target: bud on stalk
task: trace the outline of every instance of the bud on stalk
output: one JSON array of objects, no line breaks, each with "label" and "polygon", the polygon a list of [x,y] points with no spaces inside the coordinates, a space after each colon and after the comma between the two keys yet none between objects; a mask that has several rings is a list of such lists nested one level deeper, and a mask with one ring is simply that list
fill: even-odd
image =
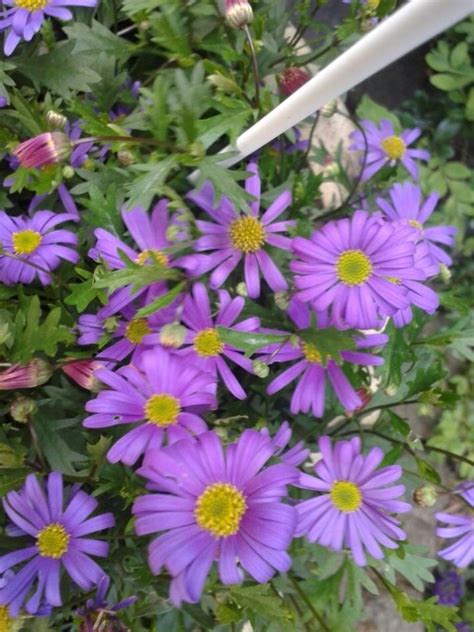
[{"label": "bud on stalk", "polygon": [[250,24],[253,19],[253,11],[251,6],[247,0],[225,0],[225,19],[229,26],[240,29]]},{"label": "bud on stalk", "polygon": [[289,96],[295,92],[311,79],[311,76],[304,70],[298,67],[289,67],[278,76],[278,82],[281,90],[285,96]]},{"label": "bud on stalk", "polygon": [[71,144],[67,136],[62,132],[46,132],[34,137],[19,144],[12,152],[15,157],[19,160],[22,167],[29,168],[41,168],[45,166],[57,164],[69,156],[72,148]]},{"label": "bud on stalk", "polygon": [[50,364],[41,358],[35,358],[24,365],[18,364],[14,364],[4,371],[0,372],[0,389],[5,391],[26,388],[33,388],[41,385],[47,382],[50,378],[53,372]]}]

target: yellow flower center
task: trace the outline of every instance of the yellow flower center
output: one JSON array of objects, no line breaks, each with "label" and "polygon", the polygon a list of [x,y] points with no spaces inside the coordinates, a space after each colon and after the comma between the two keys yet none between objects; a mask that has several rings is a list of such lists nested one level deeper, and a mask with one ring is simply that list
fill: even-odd
[{"label": "yellow flower center", "polygon": [[369,258],[360,250],[348,250],[341,253],[336,263],[337,271],[337,275],[340,281],[349,286],[361,285],[371,276],[372,270],[372,266]]},{"label": "yellow flower center", "polygon": [[180,412],[181,408],[179,400],[171,395],[163,393],[152,395],[148,400],[145,406],[145,414],[148,421],[158,426],[168,426],[175,423]]},{"label": "yellow flower center", "polygon": [[338,481],[333,484],[330,493],[330,498],[335,508],[345,513],[351,513],[358,510],[362,503],[362,493],[357,485],[348,481]]},{"label": "yellow flower center", "polygon": [[193,348],[200,357],[210,357],[219,355],[223,350],[224,346],[220,339],[219,335],[215,329],[209,328],[201,331],[193,338]]},{"label": "yellow flower center", "polygon": [[153,249],[146,249],[139,253],[139,255],[135,258],[135,262],[139,265],[144,265],[148,263],[157,263],[163,266],[168,266],[168,257],[164,253],[159,250]]},{"label": "yellow flower center", "polygon": [[421,223],[419,221],[412,219],[407,223],[413,227],[421,231],[422,231],[423,227]]},{"label": "yellow flower center", "polygon": [[40,531],[37,535],[37,539],[36,544],[41,556],[53,559],[59,559],[67,552],[69,544],[70,537],[65,528],[60,523],[51,523]]},{"label": "yellow flower center", "polygon": [[371,11],[375,11],[378,7],[380,3],[380,0],[367,0],[367,6]]},{"label": "yellow flower center", "polygon": [[11,616],[9,615],[9,611],[8,606],[4,605],[0,605],[0,632],[11,632],[13,620]]},{"label": "yellow flower center", "polygon": [[256,218],[249,216],[245,216],[236,220],[231,224],[230,231],[230,238],[234,248],[245,253],[254,253],[261,249],[261,248],[265,242],[265,230],[261,222]]},{"label": "yellow flower center", "polygon": [[38,10],[43,9],[49,4],[49,0],[14,0],[17,7],[28,10],[28,11],[33,12]]},{"label": "yellow flower center", "polygon": [[42,240],[42,235],[38,232],[31,229],[26,229],[21,231],[15,232],[12,235],[12,241],[14,252],[19,255],[28,255],[33,253],[39,246]]},{"label": "yellow flower center", "polygon": [[316,364],[322,364],[322,357],[316,346],[314,344],[303,342],[301,348],[305,358],[308,362]]},{"label": "yellow flower center", "polygon": [[381,141],[381,146],[387,155],[391,160],[397,160],[403,157],[406,150],[406,146],[403,140],[398,136],[390,136]]},{"label": "yellow flower center", "polygon": [[145,336],[153,332],[149,327],[146,319],[134,319],[129,322],[126,328],[125,332],[125,336],[131,343],[136,344],[140,344]]},{"label": "yellow flower center", "polygon": [[233,485],[226,483],[216,483],[207,487],[199,497],[197,501],[194,513],[199,526],[217,537],[226,537],[237,533],[241,520],[245,513],[247,508],[246,502],[242,493]]}]

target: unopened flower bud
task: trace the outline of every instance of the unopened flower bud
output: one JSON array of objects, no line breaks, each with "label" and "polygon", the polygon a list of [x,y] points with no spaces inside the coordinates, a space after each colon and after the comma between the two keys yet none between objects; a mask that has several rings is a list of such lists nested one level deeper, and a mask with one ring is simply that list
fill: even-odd
[{"label": "unopened flower bud", "polygon": [[4,371],[0,372],[0,390],[12,390],[26,388],[33,388],[41,385],[47,382],[50,378],[53,372],[51,365],[41,358],[34,358],[25,365],[14,364]]},{"label": "unopened flower bud", "polygon": [[67,119],[65,116],[58,113],[52,110],[49,110],[46,115],[46,120],[50,126],[56,129],[64,129],[67,123]]},{"label": "unopened flower bud", "polygon": [[135,157],[133,153],[129,150],[125,149],[120,149],[117,153],[117,158],[120,163],[125,166],[129,166],[135,163]]},{"label": "unopened flower bud", "polygon": [[439,272],[441,280],[445,283],[449,283],[451,279],[452,275],[452,274],[449,268],[445,264],[441,263],[440,266]]},{"label": "unopened flower bud", "polygon": [[374,27],[375,26],[371,18],[363,18],[360,23],[360,29],[362,33],[366,33],[371,31]]},{"label": "unopened flower bud", "polygon": [[161,344],[167,347],[178,348],[184,343],[186,336],[186,328],[179,323],[175,322],[164,325],[161,329],[159,335],[159,339]]},{"label": "unopened flower bud", "polygon": [[372,393],[368,389],[364,388],[356,389],[356,392],[360,399],[361,403],[357,408],[351,411],[346,411],[346,416],[351,417],[355,413],[362,411],[368,404],[372,398]]},{"label": "unopened flower bud", "polygon": [[288,292],[284,291],[279,291],[274,294],[274,299],[275,303],[279,309],[285,311],[288,309],[290,301],[290,297]]},{"label": "unopened flower bud", "polygon": [[21,423],[27,423],[30,416],[37,410],[37,406],[35,400],[25,396],[21,395],[14,399],[10,405],[10,414],[14,421]]},{"label": "unopened flower bud", "polygon": [[94,374],[97,369],[104,368],[104,365],[98,361],[90,359],[84,359],[67,362],[62,366],[62,370],[66,375],[83,388],[92,392],[99,392],[103,387],[102,383],[96,378]]},{"label": "unopened flower bud", "polygon": [[66,158],[70,155],[72,147],[68,137],[62,132],[46,132],[21,143],[14,149],[12,153],[20,162],[22,167],[27,168],[40,168],[58,163]]},{"label": "unopened flower bud", "polygon": [[336,161],[330,160],[323,166],[323,168],[322,172],[325,177],[332,178],[338,175],[339,175],[341,170],[339,165]]},{"label": "unopened flower bud", "polygon": [[262,378],[266,378],[269,374],[270,369],[268,365],[260,360],[254,360],[252,363],[252,367],[254,372],[257,377]]},{"label": "unopened flower bud", "polygon": [[414,490],[413,495],[413,500],[415,504],[421,507],[426,508],[432,507],[436,503],[438,495],[436,490],[433,486],[425,485]]},{"label": "unopened flower bud", "polygon": [[248,297],[248,291],[245,282],[241,282],[237,284],[236,289],[236,293],[240,296],[245,298]]},{"label": "unopened flower bud", "polygon": [[295,92],[311,79],[311,75],[299,67],[289,67],[282,72],[278,77],[278,81],[281,91],[285,96],[289,96]]},{"label": "unopened flower bud", "polygon": [[145,32],[150,29],[151,24],[152,23],[148,20],[144,20],[139,23],[138,28],[141,32]]},{"label": "unopened flower bud", "polygon": [[66,179],[70,179],[75,176],[75,171],[73,167],[69,165],[67,165],[62,169],[63,177]]},{"label": "unopened flower bud", "polygon": [[253,18],[253,11],[250,3],[246,0],[225,0],[225,17],[227,24],[233,28],[243,28],[252,22]]},{"label": "unopened flower bud", "polygon": [[385,389],[385,394],[390,397],[393,397],[398,391],[399,390],[399,386],[394,384],[389,384]]},{"label": "unopened flower bud", "polygon": [[332,100],[324,105],[320,110],[320,114],[325,117],[329,118],[334,115],[337,110],[337,100]]},{"label": "unopened flower bud", "polygon": [[119,326],[119,318],[115,316],[112,316],[105,319],[103,325],[104,331],[107,333],[114,333],[117,329]]}]

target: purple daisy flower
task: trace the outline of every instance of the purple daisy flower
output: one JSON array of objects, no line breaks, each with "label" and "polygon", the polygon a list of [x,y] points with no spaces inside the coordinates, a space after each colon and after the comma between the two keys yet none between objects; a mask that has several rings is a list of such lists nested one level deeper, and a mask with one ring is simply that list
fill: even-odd
[{"label": "purple daisy flower", "polygon": [[298,237],[293,240],[293,249],[299,260],[292,261],[290,266],[295,275],[296,297],[303,302],[310,303],[317,312],[331,308],[331,321],[338,327],[354,327],[362,329],[378,328],[383,318],[409,306],[410,300],[402,283],[406,280],[425,280],[426,274],[414,267],[416,230],[411,228],[410,235],[405,226],[393,226],[388,223],[381,224],[379,217],[360,210],[350,218],[330,222],[312,234],[310,239]]},{"label": "purple daisy flower", "polygon": [[419,239],[428,246],[432,258],[439,264],[451,265],[452,261],[449,255],[436,244],[453,246],[455,242],[456,227],[441,225],[427,228],[423,227],[435,209],[439,199],[439,194],[435,192],[423,200],[420,187],[409,182],[397,183],[389,190],[390,202],[377,197],[377,204],[388,219],[394,222],[405,221],[419,231]]},{"label": "purple daisy flower", "polygon": [[419,175],[418,167],[414,159],[429,161],[431,155],[426,150],[416,149],[410,149],[409,145],[419,138],[422,132],[417,128],[403,131],[400,135],[396,135],[392,123],[385,119],[380,121],[379,128],[373,122],[366,120],[361,122],[365,131],[365,135],[359,130],[354,131],[351,135],[353,142],[349,149],[365,152],[367,142],[367,161],[361,178],[366,181],[386,165],[394,166],[399,160],[416,181]]},{"label": "purple daisy flower", "polygon": [[215,251],[207,257],[206,271],[214,269],[210,277],[210,288],[215,289],[220,287],[244,257],[244,272],[248,293],[251,298],[258,298],[260,294],[260,272],[271,289],[276,292],[286,290],[288,283],[265,249],[266,244],[287,251],[291,251],[291,240],[279,234],[296,225],[294,221],[274,221],[291,205],[291,193],[286,191],[279,195],[263,215],[259,218],[261,182],[258,173],[258,166],[251,162],[246,169],[254,175],[246,180],[245,187],[246,191],[257,199],[250,203],[250,214],[241,214],[226,197],[222,197],[217,207],[213,205],[214,193],[212,186],[206,183],[200,191],[191,192],[187,197],[210,216],[215,222],[197,220],[196,224],[203,235],[195,241],[195,251]]},{"label": "purple daisy flower", "polygon": [[219,291],[219,305],[215,319],[211,314],[211,308],[207,291],[204,285],[200,283],[195,283],[192,289],[192,294],[188,294],[185,299],[183,312],[181,319],[188,328],[185,341],[186,347],[177,353],[183,355],[194,366],[205,372],[212,374],[216,380],[220,376],[229,391],[238,399],[245,399],[246,394],[224,359],[225,357],[248,372],[253,373],[251,360],[233,347],[221,341],[217,327],[231,328],[236,331],[247,332],[256,331],[260,325],[259,319],[254,317],[235,323],[245,305],[245,300],[241,297],[231,298],[227,291]]},{"label": "purple daisy flower", "polygon": [[172,576],[170,599],[177,607],[183,602],[196,602],[200,599],[206,579],[215,560],[217,561],[220,579],[226,585],[243,582],[243,568],[259,583],[267,583],[276,571],[285,572],[292,566],[287,550],[293,538],[296,521],[296,508],[282,502],[287,493],[287,485],[298,480],[298,470],[284,462],[264,467],[275,452],[275,447],[267,437],[253,430],[245,430],[239,439],[224,450],[217,434],[208,432],[197,437],[195,441],[185,440],[163,449],[150,451],[138,473],[150,481],[149,488],[155,492],[138,498],[132,510],[136,517],[135,527],[138,535],[165,532],[153,540],[149,547],[149,564],[153,574],[158,574],[163,565]]},{"label": "purple daisy flower", "polygon": [[303,440],[296,443],[292,448],[286,449],[292,435],[292,431],[288,422],[284,421],[278,429],[273,438],[271,436],[269,430],[265,427],[260,430],[260,433],[271,440],[272,444],[275,448],[275,455],[283,462],[289,465],[298,466],[306,460],[310,454],[310,450],[306,448]]},{"label": "purple daisy flower", "polygon": [[[273,395],[295,380],[299,380],[291,398],[290,410],[292,414],[312,412],[315,417],[322,417],[324,413],[326,377],[328,379],[336,395],[346,411],[352,411],[364,405],[362,400],[345,375],[340,365],[346,362],[357,365],[368,366],[382,365],[384,361],[379,356],[363,351],[368,348],[383,346],[388,342],[388,337],[383,334],[354,336],[356,348],[340,352],[340,359],[324,358],[314,342],[305,342],[303,338],[280,345],[271,345],[265,348],[265,355],[262,359],[269,364],[285,362],[292,362],[291,366],[274,379],[267,387],[267,394]],[[303,305],[294,299],[288,314],[301,330],[308,330],[311,325],[310,311]],[[323,338],[325,326],[318,318],[318,330]]]},{"label": "purple daisy flower", "polygon": [[9,492],[3,502],[4,510],[14,525],[10,535],[31,537],[35,540],[31,545],[0,557],[0,573],[29,560],[6,586],[0,589],[0,602],[9,604],[11,614],[16,615],[32,589],[34,582],[38,580],[36,590],[26,603],[26,610],[31,613],[37,613],[44,596],[48,606],[61,606],[60,580],[62,566],[75,583],[87,591],[98,583],[104,572],[88,555],[104,557],[108,554],[108,545],[105,541],[82,537],[114,526],[115,522],[111,512],[88,518],[98,505],[96,500],[81,490],[72,489],[64,496],[62,475],[55,471],[48,476],[46,490],[38,482],[34,475],[27,476],[24,487],[18,492]]},{"label": "purple daisy flower", "polygon": [[455,606],[459,604],[463,596],[464,592],[463,581],[461,576],[453,570],[449,570],[437,577],[437,578],[433,587],[433,594],[438,597],[438,602],[440,605],[451,606]]},{"label": "purple daisy flower", "polygon": [[56,214],[50,211],[44,210],[35,213],[34,217],[20,216],[9,216],[4,211],[0,211],[0,244],[2,251],[10,254],[0,256],[0,280],[7,285],[18,283],[32,283],[37,276],[43,285],[51,284],[51,272],[59,266],[62,259],[76,264],[79,259],[79,254],[69,246],[77,247],[77,238],[75,234],[67,230],[51,230],[57,225],[68,221],[72,218],[67,214]]},{"label": "purple daisy flower", "polygon": [[85,606],[77,610],[77,614],[84,619],[80,632],[97,632],[96,624],[100,619],[101,625],[101,630],[113,632],[127,632],[128,628],[122,625],[115,613],[128,607],[137,601],[137,596],[132,596],[125,599],[112,606],[107,602],[106,597],[110,584],[110,579],[106,574],[99,580],[96,596],[92,599],[88,599]]},{"label": "purple daisy flower", "polygon": [[199,434],[207,430],[206,422],[197,414],[216,407],[216,384],[212,375],[202,372],[184,359],[173,355],[157,346],[153,351],[146,352],[141,355],[138,367],[132,366],[123,367],[116,372],[104,369],[95,371],[95,377],[108,386],[108,390],[101,391],[96,398],[86,403],[86,411],[96,413],[84,419],[84,426],[88,428],[100,428],[139,422],[138,426],[127,433],[112,446],[107,455],[108,460],[113,463],[120,461],[128,465],[133,465],[142,454],[152,447],[160,446],[166,438],[171,443],[187,437],[191,433]]},{"label": "purple daisy flower", "polygon": [[474,630],[468,622],[461,622],[456,624],[455,623],[456,631],[459,632],[474,632]]},{"label": "purple daisy flower", "polygon": [[21,40],[30,41],[40,29],[46,16],[56,18],[62,21],[68,21],[73,19],[73,13],[64,7],[82,6],[93,8],[97,5],[97,0],[2,0],[6,8],[3,13],[3,18],[0,22],[0,30],[4,30],[9,29],[4,45],[4,54],[7,56],[11,55]]},{"label": "purple daisy flower", "polygon": [[[438,512],[436,515],[437,520],[450,526],[444,527],[440,527],[436,530],[436,534],[440,537],[449,539],[458,538],[455,543],[439,551],[438,555],[459,567],[464,568],[473,562],[474,558],[474,516],[467,514],[454,514]],[[474,481],[468,481],[459,486],[459,491],[460,495],[468,504],[472,508],[474,508]]]},{"label": "purple daisy flower", "polygon": [[375,472],[384,457],[382,450],[376,446],[365,456],[361,454],[361,442],[359,436],[347,441],[338,441],[333,448],[329,436],[319,438],[319,448],[323,458],[315,466],[316,477],[301,473],[299,486],[320,492],[318,496],[302,502],[297,506],[298,518],[297,536],[306,535],[307,539],[331,550],[339,551],[346,547],[350,548],[356,565],[362,566],[367,563],[364,549],[377,560],[385,557],[381,545],[394,550],[398,547],[397,541],[406,540],[406,534],[401,530],[399,521],[389,514],[395,512],[400,513],[410,511],[411,507],[408,503],[397,500],[405,491],[404,485],[391,485],[403,475],[399,465],[384,467]]}]

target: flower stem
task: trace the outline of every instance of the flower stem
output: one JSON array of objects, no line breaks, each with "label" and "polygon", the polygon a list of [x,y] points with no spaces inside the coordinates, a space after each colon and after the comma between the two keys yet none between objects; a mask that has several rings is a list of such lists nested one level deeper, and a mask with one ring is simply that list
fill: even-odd
[{"label": "flower stem", "polygon": [[243,30],[246,36],[247,40],[251,53],[252,64],[255,84],[255,105],[258,110],[262,109],[261,108],[260,99],[260,80],[257,61],[255,48],[253,40],[250,32],[247,25],[245,25],[242,30]]},{"label": "flower stem", "polygon": [[311,601],[302,589],[299,584],[297,580],[290,576],[290,580],[298,594],[308,607],[316,620],[317,620],[321,628],[325,632],[331,632],[329,628],[322,617],[318,612]]}]

